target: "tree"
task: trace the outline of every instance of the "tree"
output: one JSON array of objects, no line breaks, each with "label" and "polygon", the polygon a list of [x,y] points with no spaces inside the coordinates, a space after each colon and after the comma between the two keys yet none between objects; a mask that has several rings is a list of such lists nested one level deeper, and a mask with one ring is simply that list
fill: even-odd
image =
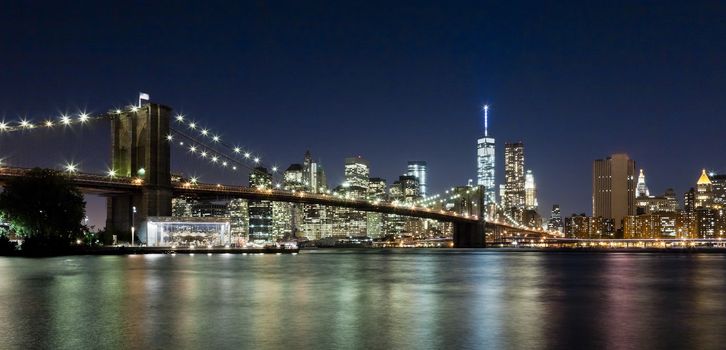
[{"label": "tree", "polygon": [[82,222],[85,216],[85,202],[81,193],[67,178],[54,170],[36,168],[29,171],[26,176],[13,179],[7,182],[4,190],[0,195],[0,212],[7,218],[12,230],[25,238],[27,243],[44,242],[44,246],[56,245],[67,246],[76,239],[82,237],[84,230]]}]

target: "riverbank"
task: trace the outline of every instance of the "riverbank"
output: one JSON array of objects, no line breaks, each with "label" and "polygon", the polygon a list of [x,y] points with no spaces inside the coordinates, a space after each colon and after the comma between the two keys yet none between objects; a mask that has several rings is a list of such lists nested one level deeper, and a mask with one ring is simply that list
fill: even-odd
[{"label": "riverbank", "polygon": [[55,251],[25,253],[21,250],[3,256],[28,257],[42,257],[65,256],[90,255],[123,255],[146,254],[297,254],[300,249],[268,248],[199,248],[145,247],[72,247],[67,249]]}]

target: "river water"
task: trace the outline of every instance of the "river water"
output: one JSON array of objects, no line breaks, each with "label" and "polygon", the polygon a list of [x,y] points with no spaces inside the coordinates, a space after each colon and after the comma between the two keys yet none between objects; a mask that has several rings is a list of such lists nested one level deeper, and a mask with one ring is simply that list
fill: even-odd
[{"label": "river water", "polygon": [[322,250],[291,255],[181,255],[89,256],[36,259],[0,258],[0,349],[57,349],[118,348],[142,349],[233,348],[337,349],[341,348],[378,349],[474,348],[501,349],[691,348],[712,349],[726,348],[726,254],[574,253],[434,250]]}]

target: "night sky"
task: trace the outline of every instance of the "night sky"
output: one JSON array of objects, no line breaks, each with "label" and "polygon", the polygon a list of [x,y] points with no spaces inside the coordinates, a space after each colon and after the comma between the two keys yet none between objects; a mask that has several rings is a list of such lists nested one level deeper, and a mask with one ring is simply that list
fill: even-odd
[{"label": "night sky", "polygon": [[[300,161],[307,148],[324,164],[331,186],[342,182],[343,157],[359,154],[370,160],[372,174],[392,181],[404,171],[407,160],[428,160],[431,193],[475,178],[475,140],[483,134],[481,104],[490,104],[490,132],[497,140],[498,184],[503,180],[503,142],[524,141],[526,168],[533,170],[538,186],[541,215],[548,217],[551,204],[560,203],[564,214],[591,212],[591,160],[626,151],[645,170],[651,193],[661,193],[670,186],[680,195],[696,182],[701,168],[726,173],[726,3],[720,2],[673,1],[577,2],[552,5],[538,1],[515,3],[397,1],[375,2],[256,1],[240,4],[206,1],[194,6],[177,2],[12,2],[0,3],[0,119],[13,120],[26,116],[36,121],[80,109],[98,113],[134,102],[139,91],[148,92],[154,102],[166,104],[219,132],[224,140],[240,144],[283,168]],[[83,171],[103,171],[110,158],[108,123],[56,132],[36,131],[22,135],[0,135],[0,159],[17,166],[57,166],[70,159],[80,163]],[[246,176],[234,177],[174,150],[173,169],[200,176],[202,181],[246,184]],[[103,210],[99,198],[89,198],[92,223],[102,226]]]}]

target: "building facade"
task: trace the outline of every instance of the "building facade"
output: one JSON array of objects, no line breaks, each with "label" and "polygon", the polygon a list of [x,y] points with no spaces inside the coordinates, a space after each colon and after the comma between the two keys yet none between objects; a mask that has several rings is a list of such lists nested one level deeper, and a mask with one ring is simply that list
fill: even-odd
[{"label": "building facade", "polygon": [[616,229],[622,229],[623,219],[629,215],[635,215],[635,161],[629,158],[627,154],[614,154],[608,158],[595,160],[593,164],[592,194],[593,208],[593,216],[599,216],[613,220]]}]

